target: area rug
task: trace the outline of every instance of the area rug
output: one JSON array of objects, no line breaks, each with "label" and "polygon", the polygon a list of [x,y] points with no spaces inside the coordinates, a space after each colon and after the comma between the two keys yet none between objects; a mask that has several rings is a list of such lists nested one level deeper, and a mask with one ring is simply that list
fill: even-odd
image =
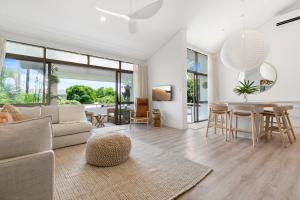
[{"label": "area rug", "polygon": [[76,146],[60,149],[55,151],[55,189],[54,200],[134,200],[166,200],[173,199],[190,189],[206,177],[212,171],[210,168],[167,152],[148,144],[142,142],[138,140],[132,140],[133,147],[130,160],[118,166],[105,168],[100,168],[88,165],[85,161],[85,145]]}]

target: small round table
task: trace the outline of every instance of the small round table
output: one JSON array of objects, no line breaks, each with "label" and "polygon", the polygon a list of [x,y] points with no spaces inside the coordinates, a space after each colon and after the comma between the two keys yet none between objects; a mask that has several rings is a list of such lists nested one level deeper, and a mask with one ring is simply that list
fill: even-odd
[{"label": "small round table", "polygon": [[106,117],[108,116],[105,114],[96,114],[98,115],[94,115],[95,120],[96,119],[95,125],[98,129],[100,127],[104,127],[105,126],[104,123],[105,116]]}]

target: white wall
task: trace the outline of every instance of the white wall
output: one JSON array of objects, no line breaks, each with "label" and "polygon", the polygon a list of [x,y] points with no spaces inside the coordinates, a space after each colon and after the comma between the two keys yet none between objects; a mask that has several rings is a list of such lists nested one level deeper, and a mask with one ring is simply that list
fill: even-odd
[{"label": "white wall", "polygon": [[[275,20],[270,21],[258,30],[265,34],[266,39],[270,46],[270,52],[266,60],[268,62],[275,66],[278,78],[274,86],[269,91],[256,95],[249,95],[249,100],[252,101],[299,101],[300,99],[300,28],[300,20],[280,27],[275,27]],[[242,100],[242,97],[239,97],[232,92],[233,89],[237,83],[237,79],[238,73],[228,69],[221,63],[219,58],[218,63],[219,85],[219,92],[220,100],[229,101]]]},{"label": "white wall", "polygon": [[186,62],[187,54],[186,47],[187,49],[186,34],[186,30],[181,30],[175,35],[163,46],[148,60],[149,96],[150,100],[152,97],[151,93],[152,87],[163,85],[172,85],[173,89],[173,100],[164,102],[154,102],[153,100],[151,107],[154,108],[160,109],[163,117],[163,124],[170,127],[181,129],[187,128],[187,114],[186,116],[187,108],[187,85],[186,76],[187,66]]}]

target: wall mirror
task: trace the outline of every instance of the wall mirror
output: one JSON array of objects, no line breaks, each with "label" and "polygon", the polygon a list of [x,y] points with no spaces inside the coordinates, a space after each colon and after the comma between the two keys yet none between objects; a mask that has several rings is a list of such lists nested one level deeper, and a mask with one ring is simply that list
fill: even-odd
[{"label": "wall mirror", "polygon": [[277,78],[277,73],[275,67],[269,63],[264,63],[259,67],[254,69],[246,72],[240,72],[239,74],[238,81],[241,81],[248,80],[252,82],[252,81],[256,82],[254,84],[258,86],[259,86],[259,93],[264,92],[268,90],[273,87],[273,86],[276,82]]}]

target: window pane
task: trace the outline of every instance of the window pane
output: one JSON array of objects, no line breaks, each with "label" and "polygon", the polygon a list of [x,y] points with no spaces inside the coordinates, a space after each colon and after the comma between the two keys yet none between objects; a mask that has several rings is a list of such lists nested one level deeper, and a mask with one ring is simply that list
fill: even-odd
[{"label": "window pane", "polygon": [[43,54],[43,48],[39,47],[32,46],[18,43],[12,42],[7,42],[6,45],[6,52],[9,53],[23,55],[27,56],[40,57],[44,57]]},{"label": "window pane", "polygon": [[122,62],[121,65],[121,69],[131,71],[133,71],[133,64],[127,63]]},{"label": "window pane", "polygon": [[[58,98],[55,99],[58,104],[80,104],[78,103],[91,105],[88,108],[95,108],[93,112],[98,113],[102,110],[99,110],[102,107],[114,106],[116,97],[115,96],[115,84],[116,75],[114,71],[108,70],[83,67],[72,66],[58,65],[54,65],[55,71],[55,75],[58,79],[58,84],[52,84],[51,95]],[[93,109],[88,109],[91,111]],[[97,106],[99,109],[96,109]]]},{"label": "window pane", "polygon": [[132,102],[134,101],[134,97],[133,93],[134,89],[133,84],[133,74],[125,73],[121,73],[121,101],[124,102]]},{"label": "window pane", "polygon": [[7,58],[5,61],[4,66],[1,72],[0,81],[0,104],[10,103],[13,104],[22,104],[39,103],[43,103],[44,77],[44,64],[35,62],[23,61],[12,59]]},{"label": "window pane", "polygon": [[208,69],[207,71],[208,67],[207,68],[208,64],[208,56],[203,54],[197,53],[198,60],[196,69],[197,71],[198,72],[206,74],[208,73]]},{"label": "window pane", "polygon": [[206,103],[201,103],[199,106],[198,111],[198,115],[199,121],[206,120],[208,119],[208,104]]},{"label": "window pane", "polygon": [[187,51],[187,58],[188,70],[195,71],[196,71],[196,66],[195,59],[196,61],[196,56],[195,52],[189,49]]},{"label": "window pane", "polygon": [[200,101],[208,101],[207,95],[208,93],[208,86],[207,77],[205,76],[200,75],[199,78],[199,87]]},{"label": "window pane", "polygon": [[92,65],[104,67],[110,68],[119,69],[119,63],[118,61],[114,61],[112,60],[106,59],[95,57],[90,57],[90,64]]},{"label": "window pane", "polygon": [[63,61],[72,62],[76,63],[87,64],[87,56],[79,54],[67,52],[55,50],[49,49],[47,49],[46,52],[46,57],[49,59],[59,60]]}]

